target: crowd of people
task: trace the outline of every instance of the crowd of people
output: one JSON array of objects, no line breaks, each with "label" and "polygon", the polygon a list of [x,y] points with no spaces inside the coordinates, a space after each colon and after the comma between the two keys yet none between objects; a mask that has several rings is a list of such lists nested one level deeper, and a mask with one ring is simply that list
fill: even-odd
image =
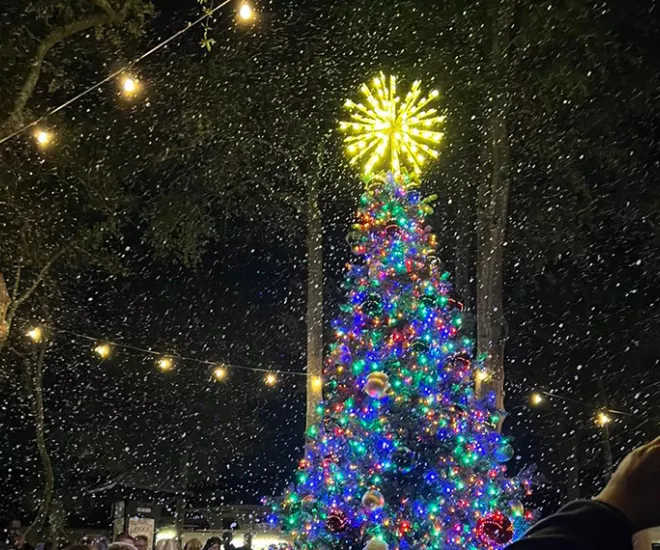
[{"label": "crowd of people", "polygon": [[[636,449],[623,460],[603,490],[593,499],[572,502],[533,527],[521,538],[505,550],[633,550],[633,535],[641,530],[660,525],[660,436],[653,441]],[[132,537],[127,534],[121,534],[110,545],[103,539],[83,540],[65,550],[149,550],[149,539],[143,535]],[[233,533],[227,530],[221,537],[210,537],[203,546],[200,539],[189,539],[182,550],[252,550],[252,538],[250,534],[244,535],[244,544],[237,548],[233,543]],[[6,539],[8,550],[31,550],[20,530],[20,525],[10,524]],[[160,540],[156,545],[156,550],[179,550],[174,540]]]},{"label": "crowd of people", "polygon": [[[65,550],[150,550],[150,539],[144,535],[131,536],[127,533],[120,533],[111,543],[106,537],[83,537],[77,542],[66,547]],[[243,543],[240,547],[234,544],[234,534],[230,531],[226,531],[219,537],[208,538],[204,544],[199,538],[192,538],[185,543],[183,550],[253,550],[252,542],[253,536],[248,532],[243,537]],[[20,522],[12,521],[5,530],[5,540],[1,550],[50,550],[44,545],[37,549],[28,544],[23,536]],[[156,541],[155,550],[180,550],[176,540],[170,539]]]}]

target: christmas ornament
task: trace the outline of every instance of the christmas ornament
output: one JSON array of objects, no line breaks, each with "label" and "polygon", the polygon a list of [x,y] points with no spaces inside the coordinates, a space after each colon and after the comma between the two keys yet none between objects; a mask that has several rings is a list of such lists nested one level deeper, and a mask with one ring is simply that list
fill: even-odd
[{"label": "christmas ornament", "polygon": [[385,503],[384,497],[380,491],[374,490],[370,490],[363,495],[362,502],[362,506],[368,510],[372,512],[377,510],[383,507]]},{"label": "christmas ornament", "polygon": [[514,456],[514,449],[510,444],[506,443],[496,448],[494,454],[494,458],[500,463],[504,463],[509,461]]},{"label": "christmas ornament", "polygon": [[514,532],[512,522],[500,512],[495,512],[478,520],[476,528],[477,533],[481,540],[487,544],[494,544],[501,546],[508,544],[512,540]]},{"label": "christmas ornament", "polygon": [[377,294],[372,294],[365,300],[361,303],[363,313],[367,315],[379,315],[382,311],[382,299]]},{"label": "christmas ornament", "polygon": [[329,531],[337,533],[345,531],[347,527],[348,523],[348,519],[345,513],[341,510],[334,509],[329,515],[326,521],[326,525]]},{"label": "christmas ornament", "polygon": [[365,393],[371,397],[376,399],[380,399],[385,396],[390,387],[389,382],[389,378],[384,372],[373,372],[368,375],[364,388]]},{"label": "christmas ornament", "polygon": [[386,225],[386,231],[388,235],[392,236],[396,235],[399,231],[400,229],[396,221],[397,220],[390,220]]},{"label": "christmas ornament", "polygon": [[516,517],[522,517],[524,514],[524,506],[520,500],[514,499],[507,503],[511,516]]},{"label": "christmas ornament", "polygon": [[364,550],[388,550],[388,546],[384,541],[374,538],[373,538],[369,540],[364,548]]},{"label": "christmas ornament", "polygon": [[412,353],[418,353],[416,354],[424,353],[428,350],[429,346],[426,342],[420,339],[418,339],[411,344],[410,348]]},{"label": "christmas ornament", "polygon": [[396,449],[392,454],[392,461],[397,468],[399,472],[406,474],[410,472],[414,467],[414,452],[409,448],[404,446]]}]

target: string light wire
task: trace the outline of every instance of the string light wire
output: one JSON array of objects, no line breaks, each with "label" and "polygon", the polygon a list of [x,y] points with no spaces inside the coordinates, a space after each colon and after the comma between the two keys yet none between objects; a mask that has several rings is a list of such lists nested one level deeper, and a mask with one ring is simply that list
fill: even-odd
[{"label": "string light wire", "polygon": [[[234,369],[262,373],[266,374],[266,379],[271,375],[297,376],[306,377],[312,376],[317,378],[319,377],[305,372],[289,371],[271,367],[267,368],[253,367],[242,365],[230,364],[223,361],[211,361],[178,354],[157,351],[126,343],[122,343],[92,336],[61,328],[57,329],[49,328],[49,332],[66,334],[98,344],[101,343],[112,348],[121,348],[142,353],[156,357],[200,364],[216,369],[220,367],[226,369]],[[593,406],[585,405],[583,401],[535,387],[534,392],[550,399],[557,399],[576,404],[582,407],[621,416],[640,418],[646,422],[650,419],[642,415],[610,408],[600,408]],[[318,380],[322,385],[322,379]],[[213,371],[210,376],[214,376]]]},{"label": "string light wire", "polygon": [[157,44],[149,50],[123,67],[115,71],[105,78],[94,84],[71,98],[60,105],[48,111],[40,117],[16,130],[4,137],[0,138],[0,145],[31,128],[36,126],[45,119],[70,105],[115,78],[122,73],[129,70],[147,57],[159,50],[192,28],[211,16],[220,9],[231,2],[233,0],[223,0],[219,5],[205,13],[193,22],[184,27],[168,38]]},{"label": "string light wire", "polygon": [[78,338],[87,340],[96,343],[101,342],[113,348],[121,348],[147,354],[156,357],[166,357],[172,360],[176,360],[188,362],[192,362],[216,368],[220,366],[228,368],[269,374],[282,375],[288,375],[308,377],[310,374],[304,372],[288,371],[280,369],[270,368],[251,367],[242,365],[229,364],[223,361],[212,361],[200,359],[188,356],[151,350],[130,344],[117,342],[105,339],[99,338],[60,328],[61,329],[52,329],[53,333],[67,334]]}]

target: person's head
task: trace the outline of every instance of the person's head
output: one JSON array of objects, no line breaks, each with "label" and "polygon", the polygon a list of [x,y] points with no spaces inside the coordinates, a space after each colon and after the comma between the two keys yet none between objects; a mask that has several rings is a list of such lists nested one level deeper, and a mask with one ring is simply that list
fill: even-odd
[{"label": "person's head", "polygon": [[210,537],[206,542],[205,547],[204,545],[204,550],[220,550],[221,544],[222,544],[222,540],[218,537]]},{"label": "person's head", "polygon": [[89,550],[89,546],[85,544],[81,543],[75,543],[65,548],[65,550]]},{"label": "person's head", "polygon": [[[135,546],[131,543],[126,541],[116,541],[114,542],[108,546],[108,550],[135,550]],[[132,541],[132,536],[131,539]]]},{"label": "person's head", "polygon": [[137,550],[148,550],[148,548],[149,540],[147,536],[143,535],[137,535],[134,539],[134,546],[135,546]]},{"label": "person's head", "polygon": [[187,541],[184,547],[184,550],[202,550],[203,546],[203,545],[200,539],[194,538]]},{"label": "person's head", "polygon": [[121,533],[115,538],[115,542],[120,542],[129,544],[134,547],[134,539],[130,534],[126,533]]}]

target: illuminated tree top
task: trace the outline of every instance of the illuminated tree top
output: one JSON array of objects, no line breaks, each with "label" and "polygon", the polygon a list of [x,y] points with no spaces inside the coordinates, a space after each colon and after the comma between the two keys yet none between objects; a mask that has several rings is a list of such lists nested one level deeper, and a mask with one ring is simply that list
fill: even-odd
[{"label": "illuminated tree top", "polygon": [[395,174],[400,173],[403,167],[418,175],[427,161],[438,157],[437,145],[442,139],[444,134],[436,129],[446,118],[438,113],[437,109],[426,107],[440,95],[437,89],[422,97],[421,81],[415,81],[403,102],[397,95],[397,86],[396,77],[380,73],[369,85],[365,83],[361,87],[361,91],[365,97],[365,103],[356,103],[348,99],[345,104],[350,113],[350,120],[340,122],[340,129],[348,134],[344,141],[351,165],[362,165],[364,174],[368,175],[378,170],[390,170]]}]

